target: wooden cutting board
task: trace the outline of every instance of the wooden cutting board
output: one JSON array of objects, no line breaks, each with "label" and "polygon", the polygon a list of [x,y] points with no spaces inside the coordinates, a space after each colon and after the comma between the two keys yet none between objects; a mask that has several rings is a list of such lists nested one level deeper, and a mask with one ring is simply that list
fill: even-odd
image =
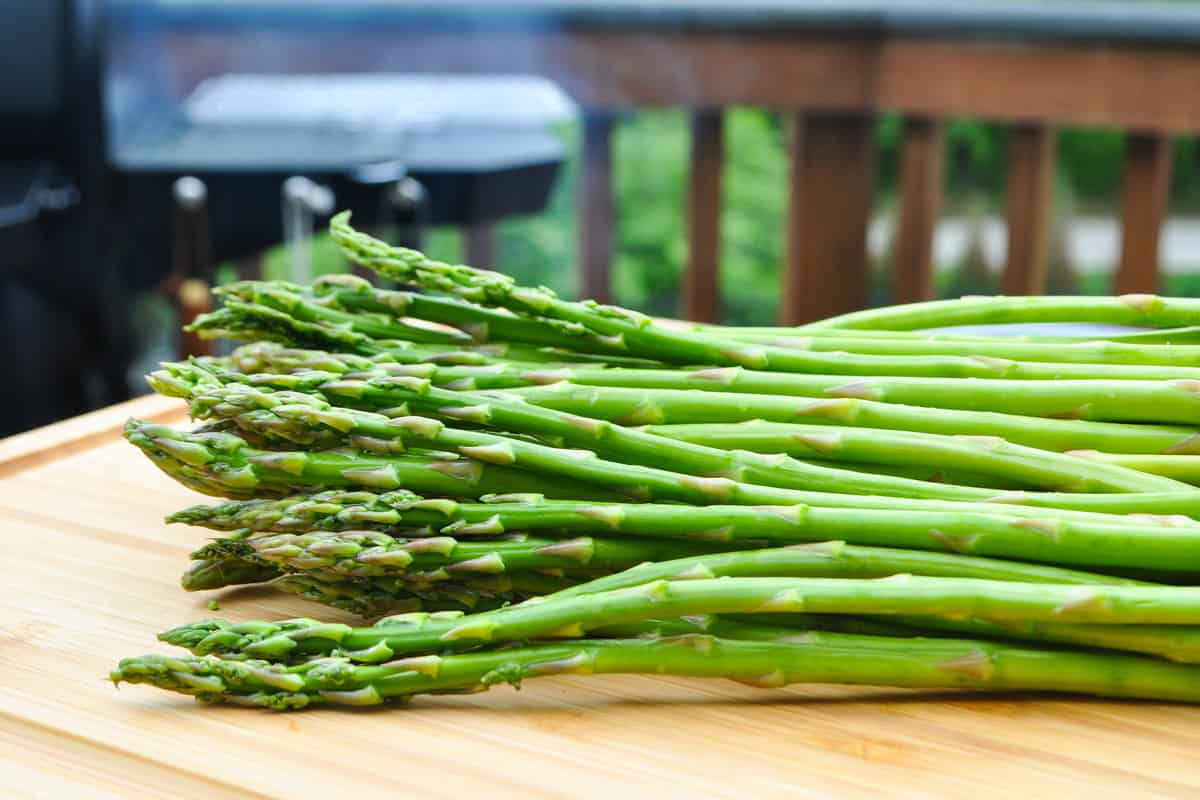
[{"label": "wooden cutting board", "polygon": [[[1063,699],[812,686],[763,691],[725,682],[634,676],[558,677],[529,681],[520,692],[504,686],[478,696],[420,699],[411,706],[360,711],[320,710],[289,714],[202,705],[143,686],[113,688],[103,677],[123,655],[166,650],[153,635],[180,622],[211,616],[207,595],[185,594],[177,584],[189,551],[206,539],[205,531],[162,524],[162,515],[203,498],[174,484],[119,438],[120,423],[130,415],[182,421],[181,406],[162,398],[146,398],[0,442],[0,740],[0,797],[89,798],[355,797],[494,798],[587,797],[990,797],[1063,798],[1200,797],[1200,707]],[[318,615],[349,621],[345,616],[259,590],[220,595],[220,615],[236,619]]]}]

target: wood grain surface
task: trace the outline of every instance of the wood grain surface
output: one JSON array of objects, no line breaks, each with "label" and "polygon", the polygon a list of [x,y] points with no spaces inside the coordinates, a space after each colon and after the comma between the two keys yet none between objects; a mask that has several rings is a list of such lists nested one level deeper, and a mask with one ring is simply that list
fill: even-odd
[{"label": "wood grain surface", "polygon": [[[153,634],[184,621],[211,616],[207,595],[186,594],[176,581],[191,550],[206,539],[206,531],[162,524],[163,514],[202,498],[172,483],[118,437],[114,423],[99,437],[96,423],[68,422],[86,440],[66,438],[59,427],[28,434],[23,442],[44,440],[47,458],[24,457],[27,467],[0,477],[0,508],[6,536],[0,559],[0,798],[448,797],[527,798],[556,797],[832,797],[1111,798],[1200,796],[1200,773],[1195,758],[1200,708],[1159,704],[812,686],[763,691],[725,682],[638,676],[554,677],[467,697],[419,699],[410,707],[356,711],[322,709],[288,715],[238,708],[208,707],[145,687],[113,688],[103,677],[121,656],[167,650]],[[221,594],[219,615],[234,619],[315,615],[350,622],[345,616],[257,590]],[[110,422],[131,413],[182,417],[155,399],[107,412]]]}]

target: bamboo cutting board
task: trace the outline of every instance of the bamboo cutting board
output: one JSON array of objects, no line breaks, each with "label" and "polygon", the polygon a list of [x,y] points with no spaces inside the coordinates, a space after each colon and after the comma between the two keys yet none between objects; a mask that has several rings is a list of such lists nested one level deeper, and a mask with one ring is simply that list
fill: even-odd
[{"label": "bamboo cutting board", "polygon": [[[154,641],[154,632],[209,615],[204,596],[183,593],[176,582],[190,551],[207,537],[204,531],[162,524],[163,514],[202,499],[158,473],[137,451],[119,440],[120,423],[129,415],[181,421],[182,407],[162,398],[146,398],[0,442],[0,516],[5,531],[0,566],[0,798],[80,798],[402,797],[444,798],[637,797],[1089,797],[1200,797],[1200,708],[1155,704],[811,686],[761,691],[726,682],[636,676],[552,677],[472,696],[422,699],[407,707],[354,711],[322,709],[287,715],[239,708],[209,707],[145,687],[114,688],[102,678],[121,656],[168,649]],[[220,615],[240,619],[320,615],[344,621],[351,619],[289,598],[245,590],[222,595]]]}]

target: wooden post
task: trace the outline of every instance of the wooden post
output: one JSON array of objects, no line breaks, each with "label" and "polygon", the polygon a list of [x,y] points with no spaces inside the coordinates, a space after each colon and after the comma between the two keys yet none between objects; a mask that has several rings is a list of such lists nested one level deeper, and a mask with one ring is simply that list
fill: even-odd
[{"label": "wooden post", "polygon": [[784,324],[798,324],[862,308],[866,304],[868,271],[866,241],[875,171],[873,118],[863,114],[797,113],[794,118],[791,146],[791,167],[781,319]]},{"label": "wooden post", "polygon": [[1008,244],[1007,264],[1002,279],[1003,293],[1011,295],[1025,295],[1040,294],[1043,290],[1046,274],[1047,253],[1055,155],[1055,130],[1047,125],[1019,125],[1010,132],[1007,210]]},{"label": "wooden post", "polygon": [[214,355],[216,351],[215,342],[183,329],[201,315],[213,311],[211,287],[204,279],[192,277],[183,280],[178,287],[175,298],[180,324],[179,357]]},{"label": "wooden post", "polygon": [[612,180],[611,140],[615,120],[611,114],[591,112],[585,115],[583,123],[583,136],[579,204],[579,254],[581,272],[579,286],[579,296],[583,299],[592,299],[604,303],[611,303],[611,265],[613,254],[614,220],[614,204]]},{"label": "wooden post", "polygon": [[1173,153],[1171,138],[1163,134],[1131,133],[1126,138],[1121,206],[1121,254],[1113,285],[1113,293],[1156,293],[1159,289],[1159,245],[1161,229],[1166,215]]},{"label": "wooden post", "polygon": [[259,280],[263,279],[263,260],[261,254],[254,254],[240,257],[234,261],[234,266],[239,280]]},{"label": "wooden post", "polygon": [[465,259],[467,264],[481,269],[498,270],[498,242],[495,227],[492,223],[478,223],[468,226],[464,232],[465,246]]},{"label": "wooden post", "polygon": [[693,113],[691,123],[691,150],[687,222],[689,245],[689,255],[683,278],[683,316],[687,319],[704,322],[718,322],[720,314],[719,266],[721,243],[720,226],[722,201],[723,141],[723,113],[719,110],[703,110]]},{"label": "wooden post", "polygon": [[[173,241],[172,254],[173,268],[165,283],[166,289],[176,308],[181,329],[191,324],[199,315],[212,310],[210,286],[214,269],[207,204],[207,186],[195,176],[181,176],[172,185],[173,209]],[[178,344],[180,357],[214,355],[214,342],[181,330]]]},{"label": "wooden post", "polygon": [[908,118],[904,122],[900,159],[900,195],[894,251],[894,301],[900,304],[934,299],[936,293],[934,267],[934,236],[941,209],[944,144],[943,124],[940,120],[925,118]]}]

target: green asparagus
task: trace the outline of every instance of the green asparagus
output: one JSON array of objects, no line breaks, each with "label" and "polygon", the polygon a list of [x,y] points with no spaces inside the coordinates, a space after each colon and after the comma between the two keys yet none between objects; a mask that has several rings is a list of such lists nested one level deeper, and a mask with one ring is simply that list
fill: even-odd
[{"label": "green asparagus", "polygon": [[1004,377],[1029,379],[1100,378],[1200,378],[1200,370],[1170,367],[1102,366],[1013,362],[1005,360],[954,356],[880,356],[839,353],[831,355],[747,343],[713,334],[676,330],[654,322],[651,318],[619,307],[564,301],[546,288],[518,287],[511,278],[498,273],[436,261],[414,250],[392,246],[350,228],[348,211],[332,219],[329,232],[349,259],[395,281],[415,284],[425,289],[454,295],[471,302],[503,308],[541,318],[577,324],[598,336],[607,337],[627,354],[669,363],[738,366],[784,372],[868,375],[919,375],[945,377]]},{"label": "green asparagus", "polygon": [[147,656],[124,660],[111,675],[113,682],[146,683],[211,702],[220,701],[279,710],[296,709],[312,705],[372,705],[425,693],[476,691],[501,683],[518,684],[526,678],[560,674],[638,673],[728,678],[758,686],[775,687],[799,682],[888,685],[916,688],[983,688],[993,690],[1046,691],[1189,702],[1200,700],[1200,672],[1196,668],[1133,656],[1040,650],[982,641],[942,639],[903,639],[810,631],[788,633],[773,641],[743,641],[700,635],[660,638],[580,641],[456,655],[429,656],[399,660],[380,665],[354,665],[344,658],[321,659],[290,667],[259,661],[230,661],[214,658]]},{"label": "green asparagus", "polygon": [[455,538],[497,535],[513,531],[569,530],[576,534],[621,535],[723,542],[766,541],[779,544],[801,544],[836,538],[856,544],[1010,558],[1043,563],[1109,568],[1134,567],[1162,570],[1195,569],[1200,562],[1196,554],[1197,528],[1193,520],[1170,518],[1131,518],[1103,515],[1070,519],[1042,515],[1040,508],[928,505],[917,508],[868,507],[876,503],[830,507],[811,505],[744,506],[714,505],[691,507],[645,503],[593,504],[511,496],[503,502],[469,503],[411,500],[409,495],[325,492],[314,496],[197,506],[176,513],[168,519],[227,531],[248,528],[267,531],[346,530],[405,530],[419,525]]},{"label": "green asparagus", "polygon": [[965,297],[954,300],[933,301],[865,310],[834,317],[801,327],[810,330],[841,328],[888,330],[913,330],[921,328],[984,324],[1045,322],[1083,322],[1152,327],[1172,327],[1195,326],[1200,319],[1200,300],[1162,297],[1148,294],[1128,294],[1114,297],[1070,296],[1010,297]]},{"label": "green asparagus", "polygon": [[607,387],[559,383],[504,391],[534,405],[628,425],[661,424],[732,423],[756,420],[877,428],[954,435],[995,436],[1020,445],[1055,451],[1095,448],[1114,453],[1194,454],[1200,452],[1200,435],[1196,428],[1095,422],[1070,419],[1047,419],[1014,414],[917,407],[848,397],[825,399],[794,399],[773,395],[743,394],[665,389]]},{"label": "green asparagus", "polygon": [[387,650],[386,658],[474,648],[541,638],[576,638],[603,626],[661,617],[684,617],[695,614],[778,614],[785,613],[973,617],[997,621],[1187,626],[1200,625],[1200,587],[1037,584],[979,579],[898,575],[877,579],[742,577],[654,581],[631,587],[562,598],[539,598],[506,608],[464,616],[414,614],[407,623],[363,628],[302,620],[234,625],[209,619],[160,634],[162,641],[187,648],[196,654],[289,660],[343,652]]}]

